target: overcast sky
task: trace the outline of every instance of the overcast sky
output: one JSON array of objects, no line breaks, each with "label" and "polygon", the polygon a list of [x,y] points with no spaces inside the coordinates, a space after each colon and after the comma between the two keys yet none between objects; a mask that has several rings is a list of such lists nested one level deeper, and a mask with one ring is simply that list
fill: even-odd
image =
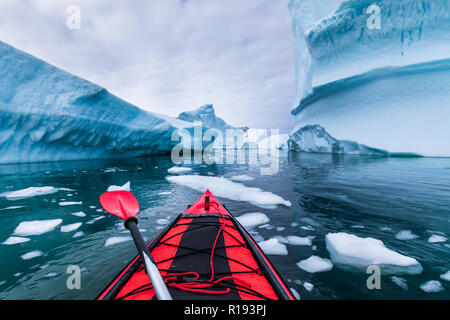
[{"label": "overcast sky", "polygon": [[[290,112],[295,96],[293,42],[287,0],[69,0],[0,0],[0,40],[8,43],[70,72],[103,86],[112,93],[146,110],[173,116],[207,103],[214,104],[217,114],[234,126],[246,125],[263,128],[278,128],[286,132],[293,127],[293,117]],[[67,27],[68,7],[73,4],[81,8],[81,30],[71,30]]]}]

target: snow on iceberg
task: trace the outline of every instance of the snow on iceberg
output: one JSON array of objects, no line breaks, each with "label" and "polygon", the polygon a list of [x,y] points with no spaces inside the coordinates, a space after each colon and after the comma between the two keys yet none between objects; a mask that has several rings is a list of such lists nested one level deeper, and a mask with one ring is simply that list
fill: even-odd
[{"label": "snow on iceberg", "polygon": [[53,230],[62,223],[63,219],[52,219],[50,220],[42,220],[26,221],[22,222],[16,227],[14,231],[14,235],[22,236],[39,235],[49,232]]},{"label": "snow on iceberg", "polygon": [[253,228],[260,225],[263,225],[269,222],[271,220],[264,214],[259,212],[256,212],[252,213],[247,213],[237,217],[236,218],[241,225],[246,228],[249,229]]},{"label": "snow on iceberg", "polygon": [[195,109],[197,110],[182,112],[178,117],[178,119],[188,122],[193,122],[198,121],[202,122],[203,126],[216,129],[225,132],[226,129],[235,129],[235,128],[226,123],[222,118],[216,116],[214,108],[212,104],[207,104]]},{"label": "snow on iceberg", "polygon": [[0,93],[0,122],[2,126],[0,130],[0,163],[8,163],[107,158],[132,157],[151,154],[168,153],[180,141],[171,141],[171,135],[176,129],[184,129],[192,133],[194,128],[192,123],[145,111],[111,94],[105,89],[53,66],[33,56],[0,41],[0,79],[2,86]]},{"label": "snow on iceberg", "polygon": [[198,191],[203,192],[208,189],[214,194],[219,197],[222,197],[237,201],[245,201],[260,207],[273,209],[279,204],[291,207],[291,202],[286,200],[279,196],[270,192],[264,191],[258,188],[252,187],[248,187],[240,183],[237,183],[221,177],[202,176],[190,175],[181,175],[179,176],[171,176],[165,177],[168,181],[182,185]]},{"label": "snow on iceberg", "polygon": [[[289,5],[291,16],[295,50],[297,95],[292,112],[296,118],[295,131],[308,125],[317,124],[327,129],[337,140],[355,140],[370,146],[396,153],[417,154],[427,156],[450,156],[450,140],[445,138],[450,135],[450,129],[446,119],[450,118],[450,111],[448,107],[450,79],[450,22],[449,18],[450,8],[449,0],[408,0],[400,1],[382,0],[375,2],[367,0],[354,0],[342,1],[332,0],[320,1],[304,0],[290,0]],[[376,28],[371,22],[374,13],[368,8],[374,4],[379,8],[380,26]]]},{"label": "snow on iceberg", "polygon": [[420,263],[415,259],[401,254],[387,248],[381,240],[370,238],[362,238],[355,235],[341,232],[342,233],[330,233],[325,236],[326,247],[330,254],[333,264],[342,268],[350,270],[366,272],[367,267],[371,265],[376,265],[380,267],[382,274],[420,274],[423,269]]}]

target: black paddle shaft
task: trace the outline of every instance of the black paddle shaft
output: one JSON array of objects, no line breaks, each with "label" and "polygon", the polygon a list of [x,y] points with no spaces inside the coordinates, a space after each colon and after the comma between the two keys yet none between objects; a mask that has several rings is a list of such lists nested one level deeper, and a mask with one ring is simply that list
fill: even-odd
[{"label": "black paddle shaft", "polygon": [[[150,259],[154,262],[145,242],[141,234],[137,225],[138,220],[134,217],[126,219],[124,224],[126,228],[130,230],[132,237],[140,255],[141,255],[142,252],[146,253]],[[144,261],[143,257],[142,258]]]}]

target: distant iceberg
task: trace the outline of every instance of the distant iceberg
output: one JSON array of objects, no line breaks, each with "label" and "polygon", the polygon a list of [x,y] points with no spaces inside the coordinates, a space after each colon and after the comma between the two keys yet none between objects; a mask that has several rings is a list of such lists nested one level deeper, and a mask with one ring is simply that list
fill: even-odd
[{"label": "distant iceberg", "polygon": [[170,152],[179,141],[171,141],[171,136],[174,130],[183,128],[193,133],[193,124],[188,122],[145,111],[109,93],[106,89],[57,68],[39,59],[0,41],[0,124],[0,163],[11,163],[102,158],[131,157]]},{"label": "distant iceberg", "polygon": [[[296,118],[295,132],[308,125],[320,125],[333,135],[336,140],[353,140],[378,149],[388,150],[392,153],[417,154],[427,156],[450,156],[450,127],[447,122],[450,117],[450,20],[450,2],[446,0],[406,0],[402,1],[382,0],[376,2],[367,0],[328,0],[320,1],[304,0],[290,0],[289,7],[291,13],[296,65],[296,76],[297,94],[292,113]],[[370,25],[370,18],[375,13],[368,8],[374,4],[379,8],[379,28]]]}]

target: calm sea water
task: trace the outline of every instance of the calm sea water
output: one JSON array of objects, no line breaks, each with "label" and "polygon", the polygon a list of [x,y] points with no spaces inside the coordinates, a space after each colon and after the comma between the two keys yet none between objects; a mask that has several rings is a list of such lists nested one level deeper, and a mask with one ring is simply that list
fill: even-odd
[{"label": "calm sea water", "polygon": [[[192,166],[192,174],[229,177],[235,175],[246,174],[256,179],[243,184],[277,194],[292,202],[292,207],[279,206],[275,209],[262,209],[248,203],[219,198],[235,216],[252,212],[262,212],[270,218],[273,229],[256,229],[265,240],[278,235],[314,236],[313,246],[288,246],[288,256],[268,256],[291,287],[295,288],[303,299],[450,299],[450,284],[438,277],[450,269],[450,242],[428,243],[428,237],[434,232],[450,237],[450,159],[428,158],[386,158],[355,156],[341,156],[283,153],[278,174],[263,177],[257,165],[226,165]],[[0,245],[0,299],[93,299],[128,262],[136,253],[132,241],[105,247],[106,239],[117,236],[122,237],[127,235],[116,218],[100,210],[99,197],[110,185],[121,185],[128,181],[141,206],[140,226],[146,230],[143,234],[149,240],[159,232],[157,219],[174,217],[200,196],[200,192],[166,181],[167,169],[173,166],[169,157],[162,156],[137,159],[65,162],[0,166],[0,193],[22,189],[32,186],[51,186],[76,190],[12,201],[0,196],[0,209],[12,206],[24,206],[18,209],[0,210],[0,242],[8,238],[22,221],[62,218],[64,225],[79,222],[84,224],[76,231],[84,231],[84,236],[73,238],[74,232],[63,233],[58,228],[42,235],[30,236],[31,241],[14,245]],[[323,237],[330,232],[345,232],[364,237],[372,237],[382,240],[389,248],[417,259],[425,270],[419,275],[405,275],[408,287],[407,291],[393,283],[390,276],[382,276],[381,290],[368,290],[366,284],[367,274],[347,271],[334,267],[331,271],[311,274],[299,269],[296,263],[313,255],[329,258]],[[73,264],[82,267],[81,290],[67,290],[67,266]],[[429,280],[440,280],[445,290],[438,293],[425,293],[419,286]],[[394,234],[407,228],[420,237],[406,241],[397,240]],[[39,249],[44,255],[28,260],[21,259],[21,255]],[[83,202],[76,205],[61,207],[59,201]],[[301,285],[306,281],[314,285],[313,291],[308,291]],[[82,218],[70,214],[79,210],[87,214]],[[99,216],[106,216],[90,224],[85,223]],[[305,225],[313,226],[314,230],[300,229]]]}]

